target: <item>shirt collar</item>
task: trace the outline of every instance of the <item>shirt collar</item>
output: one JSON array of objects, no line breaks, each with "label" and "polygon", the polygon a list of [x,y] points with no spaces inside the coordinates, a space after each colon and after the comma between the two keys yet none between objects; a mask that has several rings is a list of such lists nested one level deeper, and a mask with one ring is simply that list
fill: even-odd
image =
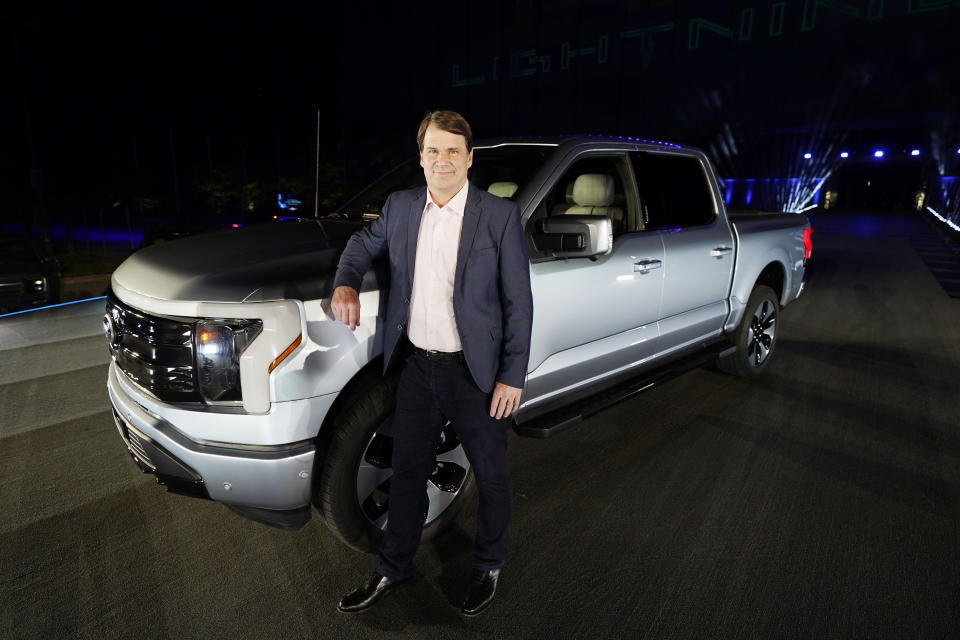
[{"label": "shirt collar", "polygon": [[433,208],[452,213],[458,216],[463,216],[465,209],[469,184],[469,180],[467,180],[455,196],[442,207],[438,207],[433,201],[428,189],[424,211],[425,213]]}]

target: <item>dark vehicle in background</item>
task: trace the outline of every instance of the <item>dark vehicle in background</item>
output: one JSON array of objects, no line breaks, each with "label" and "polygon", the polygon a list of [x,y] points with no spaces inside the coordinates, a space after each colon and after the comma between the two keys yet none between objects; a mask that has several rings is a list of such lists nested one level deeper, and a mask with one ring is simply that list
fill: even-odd
[{"label": "dark vehicle in background", "polygon": [[6,313],[59,302],[60,292],[61,268],[58,258],[44,256],[30,236],[25,234],[0,234],[0,313]]}]

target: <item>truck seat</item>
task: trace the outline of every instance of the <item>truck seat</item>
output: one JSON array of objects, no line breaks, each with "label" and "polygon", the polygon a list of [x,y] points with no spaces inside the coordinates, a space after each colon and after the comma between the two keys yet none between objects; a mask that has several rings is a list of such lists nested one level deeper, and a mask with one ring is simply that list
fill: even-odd
[{"label": "truck seat", "polygon": [[582,174],[576,178],[573,189],[573,199],[575,204],[564,211],[564,215],[605,215],[611,218],[615,233],[622,228],[625,210],[621,207],[611,206],[615,203],[614,182],[613,177],[607,174]]},{"label": "truck seat", "polygon": [[572,180],[566,184],[565,191],[564,201],[556,203],[551,211],[550,215],[554,216],[563,215],[569,207],[574,205],[575,203],[573,199],[573,190],[575,182]]},{"label": "truck seat", "polygon": [[498,181],[490,184],[487,190],[490,194],[507,199],[512,198],[518,189],[518,184],[514,182]]}]

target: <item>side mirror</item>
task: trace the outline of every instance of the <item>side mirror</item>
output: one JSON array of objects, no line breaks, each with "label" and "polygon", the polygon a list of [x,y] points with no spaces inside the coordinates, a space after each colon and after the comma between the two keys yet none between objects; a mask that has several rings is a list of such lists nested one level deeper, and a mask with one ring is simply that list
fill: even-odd
[{"label": "side mirror", "polygon": [[533,241],[538,250],[549,252],[556,258],[594,257],[610,253],[613,244],[612,223],[610,216],[600,215],[590,216],[564,215],[545,218],[539,224],[541,232],[533,234]]}]

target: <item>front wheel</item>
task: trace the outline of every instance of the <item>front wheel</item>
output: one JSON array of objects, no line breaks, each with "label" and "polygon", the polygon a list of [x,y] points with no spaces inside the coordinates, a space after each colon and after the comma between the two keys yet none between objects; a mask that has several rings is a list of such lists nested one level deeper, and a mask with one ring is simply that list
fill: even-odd
[{"label": "front wheel", "polygon": [[774,291],[766,285],[757,285],[749,298],[742,320],[734,335],[735,351],[719,360],[718,365],[724,371],[750,379],[756,378],[767,368],[774,354],[777,336],[777,324],[779,313],[779,302]]},{"label": "front wheel", "polygon": [[[395,405],[397,378],[379,379],[369,391],[365,389],[346,403],[334,421],[334,430],[325,458],[317,461],[317,484],[314,491],[314,503],[326,524],[336,536],[352,548],[371,552],[376,551],[387,525],[390,481],[392,474],[392,438],[378,432],[392,417]],[[437,445],[436,464],[425,488],[428,498],[422,539],[429,539],[449,525],[475,489],[473,472],[452,424],[448,421],[444,427]]]}]

